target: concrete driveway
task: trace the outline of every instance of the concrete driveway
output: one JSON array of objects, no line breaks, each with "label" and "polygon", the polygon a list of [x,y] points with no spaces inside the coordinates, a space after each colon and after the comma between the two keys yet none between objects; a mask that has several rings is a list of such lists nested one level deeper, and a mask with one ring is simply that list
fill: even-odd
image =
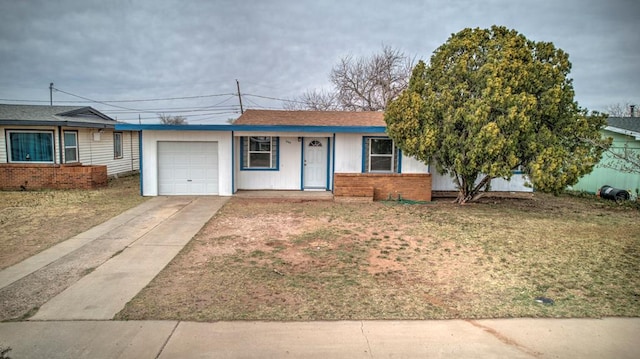
[{"label": "concrete driveway", "polygon": [[[108,221],[0,272],[0,295],[6,303],[10,295],[35,297],[44,295],[45,303],[30,303],[39,310],[30,320],[43,320],[110,319],[163,269],[229,198],[212,196],[172,196],[168,197],[155,197],[136,207]],[[75,276],[68,274],[78,272],[83,276]],[[55,294],[51,298],[46,293]]]}]

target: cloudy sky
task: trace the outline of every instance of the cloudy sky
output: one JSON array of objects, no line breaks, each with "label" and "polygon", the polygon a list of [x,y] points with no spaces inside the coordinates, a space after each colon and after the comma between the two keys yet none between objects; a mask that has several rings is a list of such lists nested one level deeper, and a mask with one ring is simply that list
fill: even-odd
[{"label": "cloudy sky", "polygon": [[[167,0],[55,0],[0,0],[0,103],[49,104],[49,82],[54,82],[53,102],[60,105],[77,104],[90,105],[120,120],[148,123],[157,122],[156,112],[186,115],[190,123],[220,123],[239,115],[236,79],[240,82],[244,108],[282,108],[282,99],[291,99],[307,90],[331,89],[328,77],[332,67],[344,56],[369,56],[387,45],[418,59],[428,60],[434,50],[455,33],[466,27],[487,28],[494,24],[507,26],[536,41],[549,41],[570,54],[576,99],[581,106],[593,110],[605,110],[609,104],[640,103],[640,0],[473,0],[435,1],[374,0],[368,1],[334,0],[246,0],[173,1]],[[141,101],[139,100],[178,98],[173,100]]]}]

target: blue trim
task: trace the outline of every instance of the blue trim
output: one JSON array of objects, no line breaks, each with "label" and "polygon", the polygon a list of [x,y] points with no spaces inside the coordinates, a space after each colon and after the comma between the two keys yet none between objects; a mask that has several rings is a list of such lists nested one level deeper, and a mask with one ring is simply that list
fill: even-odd
[{"label": "blue trim", "polygon": [[139,141],[139,171],[140,175],[139,179],[140,185],[140,195],[144,197],[143,184],[143,135],[142,131],[138,131]]},{"label": "blue trim", "polygon": [[361,173],[367,173],[365,172],[366,166],[365,161],[366,157],[365,150],[366,146],[366,142],[368,137],[364,136],[362,138],[362,144],[361,149],[362,147],[361,153],[362,151],[361,162]]},{"label": "blue trim", "polygon": [[301,136],[301,157],[300,166],[301,170],[300,179],[300,190],[304,190],[304,176],[305,168],[304,164],[305,156],[304,157],[305,151],[305,138]]},{"label": "blue trim", "polygon": [[325,189],[329,189],[330,179],[330,164],[331,156],[330,158],[331,150],[331,139],[329,138],[327,138],[328,143],[327,154],[327,163],[326,176]]},{"label": "blue trim", "polygon": [[[332,169],[331,171],[334,178],[335,172],[335,145],[336,141],[335,140],[336,135],[334,132],[333,137],[334,142],[334,146],[332,149],[332,154],[333,158],[331,163]],[[334,184],[332,179],[331,181],[330,184],[330,189],[332,192],[333,193],[334,188]]]},{"label": "blue trim", "polygon": [[397,162],[397,171],[385,172],[380,171],[378,172],[365,172],[366,166],[366,161],[365,144],[368,139],[376,138],[387,139],[391,140],[394,144],[394,148],[398,148],[397,147],[391,138],[387,136],[363,136],[362,147],[362,173],[402,173],[401,169],[402,161],[402,154],[400,149],[397,150],[395,155],[396,155],[395,161]]},{"label": "blue trim", "polygon": [[115,131],[123,131],[127,130],[131,131],[150,130],[164,130],[187,131],[199,131],[203,130],[214,131],[232,131],[233,129],[231,125],[175,125],[149,124],[139,124],[119,123],[115,125]]},{"label": "blue trim", "polygon": [[279,137],[270,136],[268,137],[275,138],[277,151],[276,154],[276,164],[274,168],[246,168],[244,162],[244,138],[248,136],[240,136],[240,170],[243,171],[279,171],[280,149],[280,144]]},{"label": "blue trim", "polygon": [[173,125],[151,124],[137,124],[119,123],[115,125],[115,131],[125,131],[156,130],[165,131],[169,130],[176,131],[244,131],[267,132],[304,132],[317,133],[321,132],[340,133],[386,133],[386,126],[315,126],[293,125],[239,125],[227,124],[195,125]]},{"label": "blue trim", "polygon": [[231,162],[231,168],[232,188],[232,194],[236,194],[235,179],[235,140],[234,133],[235,132],[231,131],[231,153],[232,157]]}]

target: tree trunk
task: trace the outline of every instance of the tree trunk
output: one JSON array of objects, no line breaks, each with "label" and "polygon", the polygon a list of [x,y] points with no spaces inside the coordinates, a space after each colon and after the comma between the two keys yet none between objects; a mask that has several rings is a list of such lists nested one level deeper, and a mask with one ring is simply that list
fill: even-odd
[{"label": "tree trunk", "polygon": [[458,196],[454,202],[458,204],[465,204],[469,202],[474,202],[483,197],[485,193],[480,190],[485,189],[493,178],[487,175],[476,185],[474,187],[475,180],[477,177],[470,180],[464,177],[456,178],[457,185],[459,190],[458,192]]}]

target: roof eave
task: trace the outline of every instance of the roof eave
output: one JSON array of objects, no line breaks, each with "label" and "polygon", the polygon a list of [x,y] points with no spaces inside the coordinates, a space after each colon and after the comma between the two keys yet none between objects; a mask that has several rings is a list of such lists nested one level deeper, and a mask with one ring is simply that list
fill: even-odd
[{"label": "roof eave", "polygon": [[165,131],[169,130],[186,131],[235,131],[272,132],[300,132],[319,133],[323,132],[340,133],[386,133],[386,126],[319,126],[287,125],[237,125],[231,124],[209,125],[173,125],[151,124],[140,125],[136,124],[116,124],[116,130],[154,130]]},{"label": "roof eave", "polygon": [[605,126],[604,129],[605,130],[616,133],[631,136],[635,138],[635,140],[640,140],[640,132],[633,131],[613,126]]},{"label": "roof eave", "polygon": [[35,121],[29,120],[0,120],[0,125],[23,126],[58,126],[67,127],[90,128],[107,128],[111,129],[115,127],[115,124],[99,123],[84,122],[68,121],[58,121],[36,120]]}]

